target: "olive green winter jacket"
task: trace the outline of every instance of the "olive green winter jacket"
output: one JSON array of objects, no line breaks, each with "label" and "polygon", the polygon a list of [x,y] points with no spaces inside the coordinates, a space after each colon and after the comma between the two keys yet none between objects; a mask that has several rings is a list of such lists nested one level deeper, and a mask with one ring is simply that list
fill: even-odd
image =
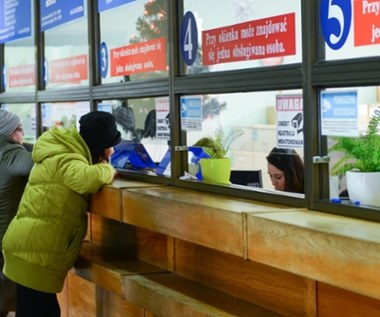
[{"label": "olive green winter jacket", "polygon": [[89,149],[75,127],[71,130],[54,128],[44,134],[37,140],[32,153],[35,164],[32,170],[16,216],[12,221],[7,230],[3,240],[3,251],[5,260],[4,273],[8,278],[21,285],[44,292],[57,293],[61,291],[67,273],[78,258],[87,225],[87,216],[88,194],[97,192],[105,184],[111,183],[115,174],[114,168],[108,163],[92,164]]}]

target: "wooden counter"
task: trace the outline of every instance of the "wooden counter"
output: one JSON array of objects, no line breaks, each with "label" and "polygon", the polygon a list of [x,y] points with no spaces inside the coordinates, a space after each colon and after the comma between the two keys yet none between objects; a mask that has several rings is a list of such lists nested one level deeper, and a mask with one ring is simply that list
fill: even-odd
[{"label": "wooden counter", "polygon": [[[380,265],[380,224],[307,210],[226,197],[166,186],[135,182],[123,181],[104,188],[92,198],[90,214],[90,248],[96,250],[100,246],[111,251],[110,255],[104,254],[100,258],[86,247],[76,268],[70,274],[65,292],[61,294],[60,301],[67,304],[67,312],[79,312],[86,305],[92,307],[96,314],[89,313],[85,316],[160,316],[164,317],[193,316],[335,316],[380,316],[380,274],[377,269]],[[73,300],[85,283],[87,293],[95,292],[92,296],[81,304]],[[225,305],[214,303],[216,297],[232,304],[232,308],[227,313]],[[115,264],[114,256],[121,258]]]}]

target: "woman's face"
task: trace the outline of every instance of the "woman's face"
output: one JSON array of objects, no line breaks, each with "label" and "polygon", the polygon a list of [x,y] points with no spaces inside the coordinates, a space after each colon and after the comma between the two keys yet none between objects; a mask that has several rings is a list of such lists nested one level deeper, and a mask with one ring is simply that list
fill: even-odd
[{"label": "woman's face", "polygon": [[10,138],[17,142],[21,144],[23,143],[24,135],[24,131],[21,125],[19,125],[12,133],[10,136]]},{"label": "woman's face", "polygon": [[272,184],[276,190],[285,191],[285,176],[283,172],[273,165],[268,163],[268,172]]}]

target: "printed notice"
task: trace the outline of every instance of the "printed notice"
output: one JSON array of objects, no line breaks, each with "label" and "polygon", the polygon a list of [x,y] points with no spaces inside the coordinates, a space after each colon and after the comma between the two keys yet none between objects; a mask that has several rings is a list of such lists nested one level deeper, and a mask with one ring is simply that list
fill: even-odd
[{"label": "printed notice", "polygon": [[86,54],[55,60],[50,61],[49,65],[50,71],[50,75],[49,79],[51,83],[78,83],[81,81],[88,79],[88,71],[87,67],[88,63],[88,59]]},{"label": "printed notice", "polygon": [[169,98],[167,97],[162,97],[160,98],[156,98],[155,100],[156,118],[156,127],[157,125],[156,137],[159,139],[170,139],[170,120],[169,116],[170,112],[169,105]]},{"label": "printed notice", "polygon": [[30,65],[26,65],[14,66],[9,68],[9,87],[13,88],[18,87],[32,86],[35,85],[35,65],[33,64],[28,64]]},{"label": "printed notice", "polygon": [[111,77],[135,74],[136,73],[140,73],[158,71],[164,71],[167,69],[166,56],[166,42],[165,38],[158,38],[152,40],[122,47],[111,49],[110,53],[111,71]]},{"label": "printed notice", "polygon": [[321,92],[321,113],[322,135],[337,136],[343,136],[356,137],[359,135],[358,120],[358,108],[357,91],[341,91],[339,92]]},{"label": "printed notice", "polygon": [[286,148],[290,147],[291,148],[303,147],[303,100],[302,95],[277,95],[276,98],[277,127],[277,144],[279,147]]},{"label": "printed notice", "polygon": [[364,0],[362,1],[353,1],[354,5],[354,46],[372,45],[380,43],[380,0]]},{"label": "printed notice", "polygon": [[204,31],[202,33],[203,65],[210,65],[231,62],[243,61],[283,56],[293,55],[296,53],[295,42],[295,13],[291,13],[272,17],[223,27]]},{"label": "printed notice", "polygon": [[200,96],[192,96],[190,97],[181,97],[181,126],[183,130],[190,131],[202,131],[202,100]]}]

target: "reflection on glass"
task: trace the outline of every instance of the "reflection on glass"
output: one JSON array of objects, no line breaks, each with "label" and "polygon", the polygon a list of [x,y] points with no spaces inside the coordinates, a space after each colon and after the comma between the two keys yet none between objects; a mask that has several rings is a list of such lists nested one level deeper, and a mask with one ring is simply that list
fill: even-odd
[{"label": "reflection on glass", "polygon": [[24,143],[35,143],[36,139],[36,113],[35,104],[1,104],[1,108],[14,113],[18,115],[21,119],[22,124],[24,132]]},{"label": "reflection on glass", "polygon": [[187,144],[190,148],[188,173],[199,179],[199,162],[208,150],[202,151],[191,148],[195,145],[212,148],[214,145],[208,145],[203,139],[208,138],[215,139],[221,129],[229,141],[229,134],[238,131],[243,132],[233,140],[226,155],[231,159],[231,168],[234,179],[233,184],[262,187],[271,190],[275,189],[271,182],[268,172],[267,156],[274,147],[285,149],[293,149],[303,160],[303,104],[301,90],[296,91],[277,91],[242,93],[211,95],[185,96],[181,97],[181,124],[182,130],[186,135]]},{"label": "reflection on glass", "polygon": [[[238,69],[265,66],[271,66],[301,62],[302,58],[301,7],[301,1],[280,1],[272,0],[263,2],[258,0],[245,1],[225,0],[218,1],[184,0],[185,12],[191,11],[196,19],[196,25],[192,25],[192,21],[185,21],[182,26],[185,30],[181,39],[184,48],[198,44],[197,57],[192,65],[186,68],[186,74]],[[191,34],[197,31],[198,39],[192,39]],[[186,49],[184,49],[183,56],[186,61]],[[191,43],[195,40],[199,43]]]},{"label": "reflection on glass", "polygon": [[79,128],[78,122],[80,117],[90,111],[89,102],[69,102],[65,103],[45,103],[41,105],[42,119],[43,130],[47,130],[53,126],[61,127],[69,129],[74,125],[75,125]]},{"label": "reflection on glass", "polygon": [[45,31],[45,58],[46,88],[49,89],[83,85],[88,85],[89,81],[88,74],[88,38],[87,15],[87,8],[86,1],[84,1],[84,17],[74,20]]},{"label": "reflection on glass", "polygon": [[35,56],[34,41],[32,37],[26,39],[18,40],[4,44],[5,62],[5,91],[9,92],[22,91],[31,91],[35,89],[35,82],[36,78],[35,73]]},{"label": "reflection on glass", "polygon": [[[170,133],[169,110],[169,97],[160,97],[158,98],[128,99],[116,100],[105,100],[98,104],[98,109],[112,112],[116,119],[119,130],[122,134],[123,143],[116,147],[113,163],[116,167],[122,169],[126,169],[143,172],[149,172],[156,174],[156,167],[160,164],[167,153],[169,148]],[[168,175],[170,167],[164,174]]]},{"label": "reflection on glass", "polygon": [[168,76],[167,23],[167,0],[138,0],[117,7],[117,10],[107,10],[100,13],[101,34],[100,61],[100,71],[103,83],[120,82],[131,81],[141,79],[164,77]]}]

